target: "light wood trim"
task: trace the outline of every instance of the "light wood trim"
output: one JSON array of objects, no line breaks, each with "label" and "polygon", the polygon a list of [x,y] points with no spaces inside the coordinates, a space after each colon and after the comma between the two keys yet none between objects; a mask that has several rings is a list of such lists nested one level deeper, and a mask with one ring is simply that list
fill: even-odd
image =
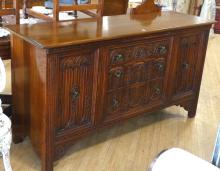
[{"label": "light wood trim", "polygon": [[59,8],[60,10],[59,4],[59,0],[53,0],[53,21],[59,21]]},{"label": "light wood trim", "polygon": [[30,9],[26,9],[26,13],[31,16],[34,17],[42,19],[48,21],[53,21],[53,18],[44,14],[39,13],[34,11]]},{"label": "light wood trim", "polygon": [[13,8],[9,9],[1,9],[0,12],[0,16],[7,15],[15,15],[15,9],[11,9]]},{"label": "light wood trim", "polygon": [[86,10],[98,9],[99,5],[98,7],[98,4],[84,4],[82,5],[74,5],[68,6],[70,5],[66,6],[61,6],[59,7],[59,11],[68,11],[75,10],[79,11],[83,10],[81,11]]},{"label": "light wood trim", "polygon": [[79,11],[89,16],[96,18],[97,16],[98,15],[90,11],[81,10]]},{"label": "light wood trim", "polygon": [[19,3],[20,5],[20,0],[13,0],[13,10],[15,10],[15,14],[16,24],[20,24],[20,14],[19,9],[20,11],[20,7]]}]

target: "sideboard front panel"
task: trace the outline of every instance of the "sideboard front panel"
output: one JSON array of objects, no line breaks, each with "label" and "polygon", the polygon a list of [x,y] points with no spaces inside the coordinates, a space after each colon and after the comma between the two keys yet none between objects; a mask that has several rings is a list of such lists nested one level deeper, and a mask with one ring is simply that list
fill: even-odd
[{"label": "sideboard front panel", "polygon": [[144,109],[153,105],[160,105],[164,103],[165,97],[165,83],[166,79],[168,79],[165,75],[167,71],[167,65],[170,52],[171,42],[170,38],[163,37],[163,38],[152,40],[141,40],[140,41],[126,43],[122,45],[120,43],[110,47],[106,47],[108,62],[108,72],[106,73],[107,81],[107,85],[105,93],[105,98],[104,121],[107,123],[122,118],[130,113],[135,110]]}]

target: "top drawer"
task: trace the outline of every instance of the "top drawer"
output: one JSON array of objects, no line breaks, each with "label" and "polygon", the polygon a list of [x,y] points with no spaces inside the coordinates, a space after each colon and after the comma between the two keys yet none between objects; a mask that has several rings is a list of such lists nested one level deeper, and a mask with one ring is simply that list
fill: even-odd
[{"label": "top drawer", "polygon": [[110,50],[110,65],[112,66],[120,64],[123,64],[132,60],[136,60],[141,59],[139,60],[155,57],[165,57],[168,55],[169,49],[170,40],[168,39],[162,39],[164,40],[154,41],[146,41],[141,43],[137,43],[123,46],[112,48]]}]

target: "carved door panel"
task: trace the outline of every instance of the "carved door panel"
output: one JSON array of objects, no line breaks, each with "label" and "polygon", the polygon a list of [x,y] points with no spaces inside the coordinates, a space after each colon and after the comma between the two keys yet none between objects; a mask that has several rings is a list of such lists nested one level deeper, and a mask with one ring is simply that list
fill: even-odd
[{"label": "carved door panel", "polygon": [[83,54],[85,55],[63,57],[60,59],[59,66],[60,73],[59,78],[59,112],[56,118],[56,127],[58,133],[64,131],[72,129],[76,130],[76,131],[92,125],[92,96],[94,76],[94,54]]},{"label": "carved door panel", "polygon": [[198,59],[199,41],[198,35],[191,35],[189,36],[185,36],[181,38],[180,37],[180,42],[177,57],[177,66],[176,64],[177,70],[175,77],[176,76],[174,84],[175,85],[174,90],[174,94],[179,96],[180,95],[182,94],[183,95],[187,93],[192,93],[193,89],[196,72],[196,64]]}]

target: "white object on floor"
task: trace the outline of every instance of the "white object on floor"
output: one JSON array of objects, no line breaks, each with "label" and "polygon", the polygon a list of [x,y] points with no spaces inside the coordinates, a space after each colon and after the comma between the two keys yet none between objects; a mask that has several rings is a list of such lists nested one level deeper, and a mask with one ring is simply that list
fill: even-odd
[{"label": "white object on floor", "polygon": [[218,130],[215,144],[212,158],[212,164],[220,168],[220,125],[218,129]]},{"label": "white object on floor", "polygon": [[0,91],[1,93],[4,89],[6,84],[6,73],[4,65],[2,60],[1,59],[0,57]]},{"label": "white object on floor", "polygon": [[7,31],[7,30],[0,27],[0,37],[5,37],[9,35],[11,33]]},{"label": "white object on floor", "polygon": [[220,171],[220,169],[216,167],[210,163],[188,152],[178,148],[173,148],[171,149],[166,151],[161,154],[155,161],[152,165],[150,171]]},{"label": "white object on floor", "polygon": [[2,113],[1,102],[1,98],[0,101],[0,154],[2,154],[3,158],[3,162],[5,170],[6,171],[12,171],[12,169],[10,163],[10,148],[12,139],[11,128],[11,122],[9,118],[5,115]]}]

